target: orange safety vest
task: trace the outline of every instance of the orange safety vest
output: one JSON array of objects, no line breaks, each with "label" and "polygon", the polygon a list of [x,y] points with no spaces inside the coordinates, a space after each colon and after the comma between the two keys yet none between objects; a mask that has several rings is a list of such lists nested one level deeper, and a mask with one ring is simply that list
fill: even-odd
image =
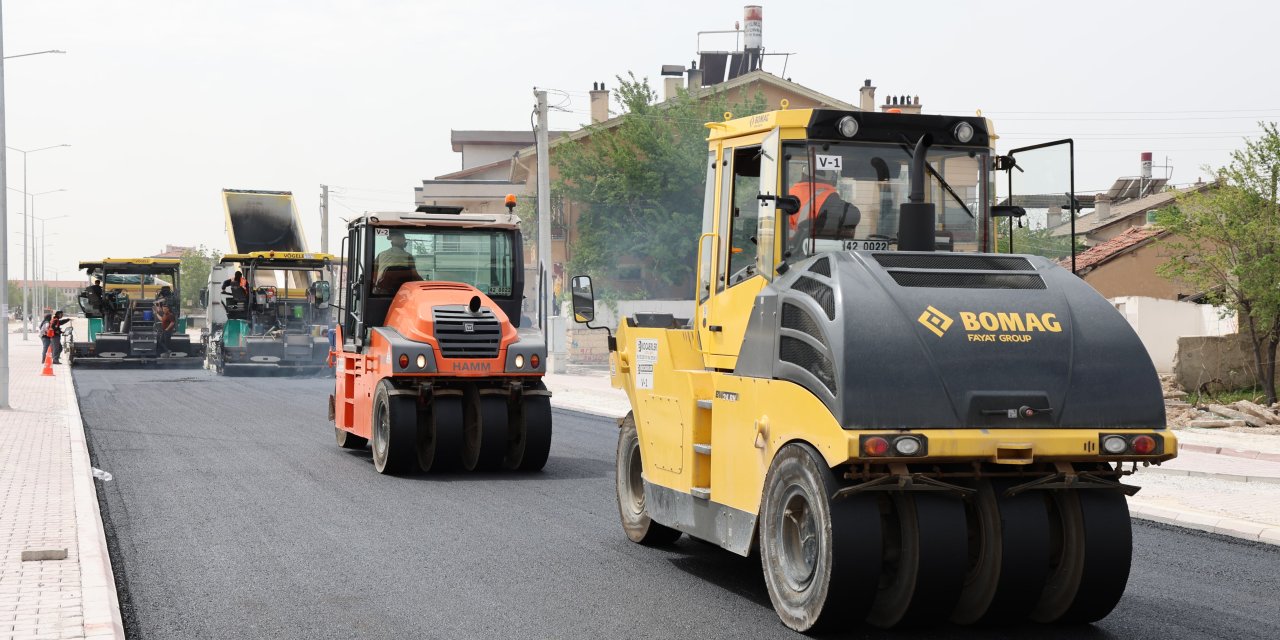
[{"label": "orange safety vest", "polygon": [[174,318],[174,314],[166,308],[160,313],[161,330],[168,331],[175,329],[176,324]]},{"label": "orange safety vest", "polygon": [[[794,185],[788,194],[796,197],[800,200],[800,211],[795,215],[789,216],[789,225],[792,230],[797,229],[800,219],[804,216],[811,218],[816,217],[816,212],[820,210],[830,196],[837,193],[836,188],[832,185],[824,183],[801,182]],[[811,195],[817,200],[817,206],[810,207],[809,199]]]}]

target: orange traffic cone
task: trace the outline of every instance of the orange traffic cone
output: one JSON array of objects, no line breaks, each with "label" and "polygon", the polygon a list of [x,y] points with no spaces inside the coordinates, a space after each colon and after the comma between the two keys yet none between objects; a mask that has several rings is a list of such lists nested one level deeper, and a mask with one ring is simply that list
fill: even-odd
[{"label": "orange traffic cone", "polygon": [[47,349],[44,362],[44,366],[40,376],[54,376],[52,364],[52,348],[51,346]]}]

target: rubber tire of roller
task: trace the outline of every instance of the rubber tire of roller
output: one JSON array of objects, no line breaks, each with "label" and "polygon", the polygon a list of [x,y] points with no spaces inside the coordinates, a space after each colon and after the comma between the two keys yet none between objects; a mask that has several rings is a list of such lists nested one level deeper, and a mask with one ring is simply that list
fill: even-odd
[{"label": "rubber tire of roller", "polygon": [[[817,451],[807,444],[791,443],[780,449],[771,464],[764,483],[758,529],[760,558],[771,602],[784,625],[798,632],[838,628],[864,618],[876,593],[881,569],[881,525],[878,505],[874,496],[857,495],[834,502],[829,499],[840,486],[837,478]],[[793,508],[804,507],[803,524],[793,517]]]},{"label": "rubber tire of roller", "polygon": [[1123,492],[1088,488],[1084,490],[1055,490],[1051,492],[1052,506],[1056,507],[1062,535],[1062,554],[1050,573],[1045,589],[1031,616],[1036,622],[1071,624],[1095,622],[1109,614],[1123,596],[1130,570],[1132,551],[1132,530],[1126,499]]},{"label": "rubber tire of roller", "polygon": [[369,443],[368,439],[355,435],[350,432],[335,426],[337,444],[340,448],[357,450],[366,448]]},{"label": "rubber tire of roller", "polygon": [[949,618],[960,595],[967,567],[967,532],[963,505],[960,498],[938,492],[916,491],[901,491],[888,494],[892,505],[885,523],[896,524],[898,540],[892,539],[895,527],[886,526],[884,533],[886,546],[897,543],[899,561],[887,583],[883,579],[867,621],[873,626],[888,628],[902,624],[915,625],[935,623]]},{"label": "rubber tire of roller", "polygon": [[464,407],[470,407],[464,420],[463,468],[469,471],[490,471],[501,467],[506,452],[508,435],[508,412],[505,395],[482,395],[473,388],[469,388],[464,396]]},{"label": "rubber tire of roller", "polygon": [[[394,388],[389,381],[383,380],[378,385],[374,395],[371,416],[373,458],[375,469],[379,473],[392,475],[405,473],[411,470],[414,462],[417,424],[416,398],[410,396],[389,394]],[[385,421],[380,430],[380,420]]]},{"label": "rubber tire of roller", "polygon": [[1047,508],[1043,495],[1035,491],[1029,491],[1010,497],[1003,493],[1019,482],[1007,479],[984,480],[973,485],[977,491],[968,503],[974,508],[966,511],[970,532],[970,556],[976,564],[969,566],[962,595],[950,619],[957,624],[989,623],[1000,624],[1020,621],[1027,618],[1043,590],[1048,573],[1050,538]]},{"label": "rubber tire of roller", "polygon": [[552,436],[552,418],[549,396],[527,395],[509,405],[509,428],[507,449],[503,464],[505,468],[525,472],[533,472],[540,471],[548,460]]},{"label": "rubber tire of roller", "polygon": [[670,545],[680,537],[680,531],[652,520],[645,508],[642,474],[643,465],[640,457],[638,433],[632,414],[628,413],[621,424],[617,449],[615,484],[620,518],[625,533],[631,541],[648,546]]},{"label": "rubber tire of roller", "polygon": [[434,397],[431,403],[418,412],[418,431],[416,443],[416,454],[419,467],[423,472],[443,472],[454,471],[460,468],[462,463],[463,431],[464,413],[461,396],[438,395]]}]

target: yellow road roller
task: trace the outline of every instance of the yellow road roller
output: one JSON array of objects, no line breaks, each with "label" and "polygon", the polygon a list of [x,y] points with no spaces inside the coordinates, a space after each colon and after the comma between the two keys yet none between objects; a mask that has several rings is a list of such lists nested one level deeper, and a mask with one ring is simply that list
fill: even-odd
[{"label": "yellow road roller", "polygon": [[[771,601],[783,624],[797,631],[864,623],[879,627],[938,622],[1091,622],[1106,616],[1120,600],[1128,579],[1133,539],[1122,476],[1175,457],[1178,443],[1166,426],[1161,390],[1151,358],[1124,318],[1090,286],[1048,257],[996,252],[997,222],[1027,217],[1027,209],[995,201],[997,171],[1014,168],[1014,159],[994,153],[994,129],[986,118],[816,109],[786,109],[709,124],[703,232],[698,240],[694,314],[687,321],[652,313],[622,319],[609,339],[613,385],[627,392],[632,410],[619,424],[616,485],[623,530],[636,543],[661,546],[687,534],[746,557],[758,550]],[[578,275],[570,282],[575,320],[592,323],[595,313],[591,277]]]}]

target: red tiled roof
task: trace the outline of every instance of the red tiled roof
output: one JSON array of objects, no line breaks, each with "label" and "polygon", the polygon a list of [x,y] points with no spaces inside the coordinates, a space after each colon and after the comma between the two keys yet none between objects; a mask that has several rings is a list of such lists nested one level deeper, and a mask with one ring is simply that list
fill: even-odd
[{"label": "red tiled roof", "polygon": [[[1163,230],[1153,227],[1132,227],[1115,237],[1076,255],[1076,268],[1078,272],[1100,265],[1136,246],[1142,244],[1155,237],[1164,234]],[[1059,260],[1060,265],[1070,269],[1071,263],[1070,258]]]}]

